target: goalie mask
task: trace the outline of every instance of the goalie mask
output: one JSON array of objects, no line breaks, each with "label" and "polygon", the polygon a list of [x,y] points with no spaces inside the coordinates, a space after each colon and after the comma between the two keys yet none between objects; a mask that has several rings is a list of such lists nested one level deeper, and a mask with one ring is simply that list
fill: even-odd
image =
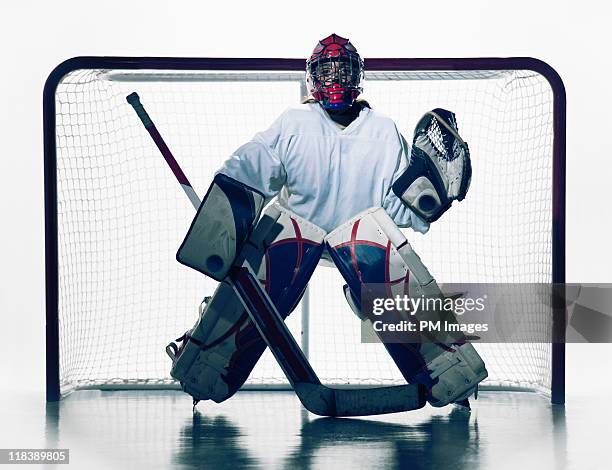
[{"label": "goalie mask", "polygon": [[343,109],[351,106],[353,102],[362,91],[360,85],[363,75],[363,61],[350,41],[333,33],[319,42],[306,64],[306,76],[309,92],[325,109]]},{"label": "goalie mask", "polygon": [[416,126],[411,152],[411,162],[407,169],[392,186],[394,193],[400,198],[421,218],[429,222],[434,222],[449,208],[454,200],[463,200],[468,190],[472,174],[470,154],[467,144],[459,135],[455,113],[439,108],[426,113]]}]

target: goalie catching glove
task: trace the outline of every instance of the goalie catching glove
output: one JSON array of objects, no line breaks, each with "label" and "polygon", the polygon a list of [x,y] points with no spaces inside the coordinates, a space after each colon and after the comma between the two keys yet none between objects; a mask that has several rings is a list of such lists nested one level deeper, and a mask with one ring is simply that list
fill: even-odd
[{"label": "goalie catching glove", "polygon": [[468,190],[471,177],[471,165],[469,149],[466,142],[459,136],[455,114],[440,107],[425,114],[418,123],[415,129],[411,153],[411,161],[409,167],[395,182],[392,187],[394,193],[420,217],[428,222],[435,222],[451,205],[453,200],[463,200]]}]

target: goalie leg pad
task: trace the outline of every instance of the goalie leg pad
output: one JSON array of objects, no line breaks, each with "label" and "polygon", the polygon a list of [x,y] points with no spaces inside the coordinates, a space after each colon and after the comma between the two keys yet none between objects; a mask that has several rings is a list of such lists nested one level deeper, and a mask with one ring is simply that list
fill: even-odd
[{"label": "goalie leg pad", "polygon": [[[420,258],[414,251],[402,233],[382,208],[370,208],[333,230],[326,238],[327,250],[346,281],[345,294],[353,311],[365,321],[370,321],[374,315],[361,309],[361,297],[363,285],[369,283],[384,284],[387,296],[404,295],[428,297],[443,297],[439,287]],[[443,337],[437,336],[432,339],[415,337],[415,343],[385,343],[385,347],[408,382],[424,384],[428,391],[428,401],[435,406],[443,406],[451,402],[459,401],[472,394],[478,383],[486,378],[487,372],[483,362],[471,344],[467,343],[461,333],[449,333]],[[451,311],[428,311],[416,313],[417,320],[446,321],[457,321]]]},{"label": "goalie leg pad", "polygon": [[[211,299],[205,306],[199,320],[191,331],[186,334],[181,347],[170,347],[171,358],[174,354],[171,375],[182,383],[183,389],[198,400],[209,399],[220,402],[232,396],[244,383],[265,350],[266,345],[229,284],[222,282]],[[237,263],[246,259],[256,272],[258,278],[283,318],[287,317],[297,304],[302,295],[323,251],[325,231],[303,219],[277,204],[273,204],[267,208],[240,254],[236,257]]]},{"label": "goalie leg pad", "polygon": [[260,192],[233,179],[223,174],[217,174],[214,179],[198,210],[185,238],[178,251],[176,257],[179,262],[203,273],[219,281],[225,278],[242,247],[250,235],[254,222],[258,219],[264,204],[264,197]]},{"label": "goalie leg pad", "polygon": [[[211,399],[219,403],[232,394],[237,388],[231,379],[249,375],[250,369],[238,370],[237,366],[230,367],[231,358],[236,353],[236,347],[248,326],[246,313],[229,284],[221,282],[212,297],[204,306],[194,327],[177,340],[181,346],[171,348],[174,354],[170,354],[173,360],[171,376],[179,381],[183,389],[197,400]],[[232,368],[232,374],[228,376],[226,369]]]},{"label": "goalie leg pad", "polygon": [[356,301],[360,301],[362,284],[372,283],[385,284],[389,295],[402,295],[415,290],[436,293],[440,291],[432,276],[411,247],[403,234],[383,209],[379,207],[373,207],[358,214],[332,231],[325,239],[328,253],[346,281]]}]

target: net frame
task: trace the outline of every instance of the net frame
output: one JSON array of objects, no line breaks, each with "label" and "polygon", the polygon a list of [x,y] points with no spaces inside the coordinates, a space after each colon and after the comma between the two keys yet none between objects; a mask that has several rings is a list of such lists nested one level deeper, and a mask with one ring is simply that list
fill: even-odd
[{"label": "net frame", "polygon": [[[45,85],[43,96],[44,153],[45,163],[45,238],[46,260],[46,333],[47,401],[54,401],[61,398],[60,381],[59,310],[59,280],[58,241],[56,120],[57,116],[55,92],[63,77],[76,70],[107,69],[116,71],[151,70],[178,71],[184,80],[190,80],[189,71],[195,71],[191,78],[198,80],[196,71],[217,71],[217,80],[237,79],[239,71],[247,73],[252,71],[269,72],[268,79],[273,79],[274,72],[278,72],[278,79],[282,81],[289,71],[302,77],[306,62],[301,59],[164,58],[77,57],[60,64],[50,75]],[[365,59],[365,67],[369,78],[376,78],[377,72],[382,72],[380,79],[394,80],[393,72],[418,71],[420,76],[439,79],[446,72],[452,72],[453,79],[461,79],[463,73],[468,80],[476,70],[484,76],[490,76],[510,70],[530,70],[544,77],[550,85],[553,96],[552,191],[552,224],[551,228],[552,254],[552,283],[563,283],[565,279],[565,142],[566,106],[564,86],[558,74],[544,62],[530,58],[466,58],[462,59]],[[554,317],[553,332],[555,339],[551,346],[551,372],[550,398],[553,403],[564,403],[565,347],[562,340],[565,327],[565,316],[556,312]],[[111,384],[110,388],[121,388],[121,384]],[[103,388],[103,385],[93,384],[92,388]],[[173,80],[172,73],[168,73],[167,80]],[[158,74],[157,78],[163,81],[164,77]]]}]

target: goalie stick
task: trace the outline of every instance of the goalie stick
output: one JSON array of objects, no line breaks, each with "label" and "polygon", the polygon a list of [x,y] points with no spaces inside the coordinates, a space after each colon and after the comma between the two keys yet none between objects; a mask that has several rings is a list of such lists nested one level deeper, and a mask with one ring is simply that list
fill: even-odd
[{"label": "goalie stick", "polygon": [[[329,387],[322,384],[298,345],[266,292],[262,288],[251,267],[246,262],[231,269],[227,280],[240,300],[255,326],[275,357],[304,407],[312,413],[323,416],[350,416],[371,415],[406,411],[420,408],[425,405],[425,388],[419,384],[411,384],[383,387],[352,389],[341,389]],[[199,208],[201,201],[183,172],[140,101],[139,95],[135,92],[126,97],[128,103],[132,106],[196,210]]]}]

